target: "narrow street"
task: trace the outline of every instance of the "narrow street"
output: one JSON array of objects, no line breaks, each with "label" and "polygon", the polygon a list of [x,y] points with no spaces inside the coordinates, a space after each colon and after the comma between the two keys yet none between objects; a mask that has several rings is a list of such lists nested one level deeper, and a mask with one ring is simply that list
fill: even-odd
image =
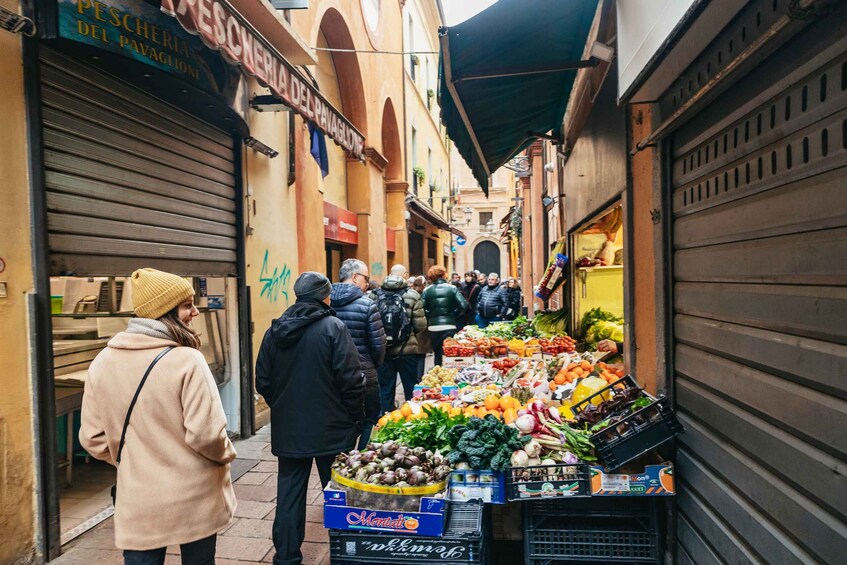
[{"label": "narrow street", "polygon": [[[272,562],[274,553],[271,536],[277,489],[277,461],[270,451],[270,426],[265,426],[255,436],[235,443],[239,457],[233,465],[233,473],[243,473],[234,483],[238,502],[233,523],[218,537],[216,564],[229,565]],[[113,519],[109,518],[97,527],[76,539],[63,548],[63,555],[53,562],[60,565],[123,564],[123,553],[114,546],[114,532]],[[328,531],[323,527],[322,518],[323,500],[317,471],[313,468],[309,486],[305,540],[302,547],[305,564],[329,564]],[[173,547],[168,550],[167,564],[180,564],[179,548]]]}]

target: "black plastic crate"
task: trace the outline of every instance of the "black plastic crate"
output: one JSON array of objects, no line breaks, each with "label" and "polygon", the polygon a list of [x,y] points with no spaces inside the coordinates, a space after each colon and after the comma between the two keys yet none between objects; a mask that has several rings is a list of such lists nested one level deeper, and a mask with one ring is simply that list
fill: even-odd
[{"label": "black plastic crate", "polygon": [[331,563],[338,565],[354,565],[362,563],[379,563],[383,564],[406,563],[437,563],[449,565],[485,563],[485,544],[488,525],[483,519],[483,506],[480,500],[466,503],[449,503],[444,533],[441,537],[429,537],[399,533],[395,534],[371,532],[358,532],[347,530],[330,530],[330,553]]},{"label": "black plastic crate", "polygon": [[684,428],[678,421],[668,399],[663,397],[656,399],[640,389],[633,378],[627,375],[573,406],[574,413],[582,412],[595,397],[607,398],[627,389],[638,389],[642,396],[653,400],[650,404],[630,413],[620,420],[594,433],[591,438],[596,448],[598,459],[608,470],[613,471],[678,435],[684,432]]},{"label": "black plastic crate", "polygon": [[654,500],[602,501],[594,498],[589,501],[561,501],[537,502],[527,505],[524,517],[525,530],[524,537],[525,562],[535,565],[561,563],[661,563],[661,554],[657,504]]},{"label": "black plastic crate", "polygon": [[505,470],[506,480],[506,496],[508,501],[526,501],[556,498],[574,498],[587,497],[591,496],[590,481],[590,466],[586,464],[567,465],[562,464],[544,465],[515,468],[509,468]]}]

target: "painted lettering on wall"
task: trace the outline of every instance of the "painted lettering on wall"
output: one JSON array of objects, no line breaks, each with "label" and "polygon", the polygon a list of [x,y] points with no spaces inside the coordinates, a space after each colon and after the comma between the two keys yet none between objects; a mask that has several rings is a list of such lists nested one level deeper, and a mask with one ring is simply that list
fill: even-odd
[{"label": "painted lettering on wall", "polygon": [[289,306],[289,287],[291,275],[291,271],[285,263],[281,269],[275,266],[271,273],[268,264],[269,262],[269,250],[266,249],[262,266],[261,268],[259,280],[262,285],[261,289],[260,296],[272,303],[276,303],[279,299],[280,295],[284,297],[286,306]]}]

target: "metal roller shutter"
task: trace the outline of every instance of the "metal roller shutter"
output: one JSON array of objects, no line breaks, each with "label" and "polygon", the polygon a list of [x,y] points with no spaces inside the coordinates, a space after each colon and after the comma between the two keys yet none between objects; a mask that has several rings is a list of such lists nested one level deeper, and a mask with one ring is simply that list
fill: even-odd
[{"label": "metal roller shutter", "polygon": [[79,275],[125,275],[144,265],[184,274],[209,275],[235,275],[237,237],[233,137],[160,100],[150,96],[120,80],[45,48],[41,59],[43,122],[51,275],[70,272]]},{"label": "metal roller shutter", "polygon": [[[847,245],[847,34],[844,19],[829,17],[803,31],[674,133],[671,148],[675,398],[686,433],[680,437],[677,464],[679,482],[676,559],[680,563],[843,563],[847,554]],[[763,15],[753,11],[744,30],[750,36]],[[711,48],[726,51],[726,36]],[[684,94],[678,85],[671,95],[681,100]],[[741,49],[741,34],[728,36]]]}]

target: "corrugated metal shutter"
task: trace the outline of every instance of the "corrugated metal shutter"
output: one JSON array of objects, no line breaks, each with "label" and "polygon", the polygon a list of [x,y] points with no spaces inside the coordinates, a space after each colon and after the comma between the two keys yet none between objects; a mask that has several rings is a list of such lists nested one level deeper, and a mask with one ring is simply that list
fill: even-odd
[{"label": "corrugated metal shutter", "polygon": [[48,49],[43,49],[41,73],[49,240],[52,274],[71,272],[81,275],[128,274],[140,266],[150,266],[183,274],[236,275],[236,199],[233,144],[231,136],[162,101],[148,95],[122,81]]},{"label": "corrugated metal shutter", "polygon": [[794,38],[676,132],[672,144],[675,397],[686,433],[680,437],[676,476],[679,483],[676,558],[677,563],[844,563],[847,558],[847,36],[843,20],[829,17]]}]

